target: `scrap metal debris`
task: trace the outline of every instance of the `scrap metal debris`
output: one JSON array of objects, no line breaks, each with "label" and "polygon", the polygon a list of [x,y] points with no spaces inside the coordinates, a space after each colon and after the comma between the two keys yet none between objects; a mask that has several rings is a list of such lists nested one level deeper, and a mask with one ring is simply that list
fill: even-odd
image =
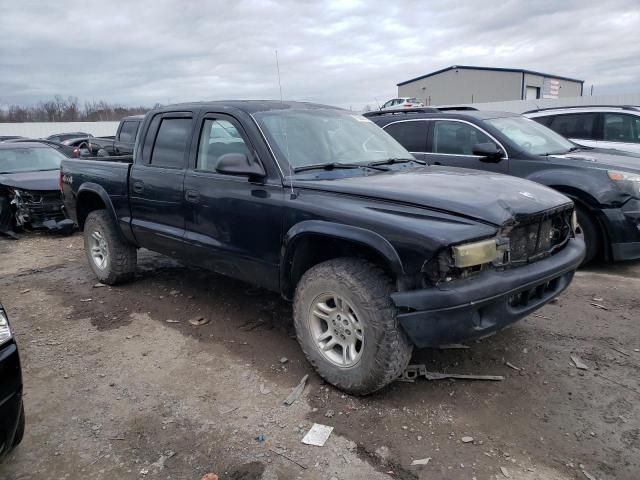
[{"label": "scrap metal debris", "polygon": [[307,469],[306,465],[300,463],[292,458],[288,456],[284,453],[271,448],[269,450],[274,453],[288,460],[303,469]]},{"label": "scrap metal debris", "polygon": [[190,319],[189,322],[192,325],[197,326],[201,326],[209,323],[210,322],[210,318],[199,315]]},{"label": "scrap metal debris", "polygon": [[593,302],[590,302],[591,305],[597,308],[608,311],[609,309],[609,308],[601,304]]},{"label": "scrap metal debris", "polygon": [[589,367],[578,357],[574,355],[571,355],[571,359],[575,366],[577,368],[581,370],[589,370]]},{"label": "scrap metal debris", "polygon": [[505,361],[505,365],[517,371],[521,371],[523,369],[520,367],[518,367],[511,363],[507,361],[506,363]]},{"label": "scrap metal debris", "polygon": [[303,392],[307,382],[309,375],[304,375],[304,376],[296,387],[295,386],[284,402],[285,405],[291,405],[300,397]]},{"label": "scrap metal debris", "polygon": [[302,443],[321,447],[325,444],[332,432],[334,427],[315,423],[303,438]]},{"label": "scrap metal debris", "polygon": [[414,382],[419,377],[423,377],[429,380],[457,379],[470,380],[495,381],[502,381],[506,377],[499,375],[484,375],[462,374],[449,373],[433,372],[427,371],[425,364],[418,364],[414,365],[409,365],[398,380],[406,382]]},{"label": "scrap metal debris", "polygon": [[431,457],[428,457],[426,458],[414,460],[412,461],[411,466],[422,465],[427,465],[431,459]]}]

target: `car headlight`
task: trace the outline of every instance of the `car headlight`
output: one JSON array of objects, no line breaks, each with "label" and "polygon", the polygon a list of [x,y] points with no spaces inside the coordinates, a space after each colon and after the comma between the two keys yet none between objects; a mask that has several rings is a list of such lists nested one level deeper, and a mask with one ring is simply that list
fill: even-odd
[{"label": "car headlight", "polygon": [[452,253],[456,267],[462,268],[480,265],[494,261],[497,256],[497,245],[495,239],[488,239],[490,240],[485,240],[456,246],[452,247]]},{"label": "car headlight", "polygon": [[574,207],[574,209],[571,216],[571,224],[572,232],[575,234],[578,228],[577,213],[575,209]]},{"label": "car headlight", "polygon": [[640,198],[640,175],[622,171],[608,170],[607,174],[610,179],[617,183],[620,188],[627,193],[637,198]]},{"label": "car headlight", "polygon": [[4,344],[4,343],[12,338],[12,334],[9,325],[7,317],[4,311],[0,307],[0,345]]}]

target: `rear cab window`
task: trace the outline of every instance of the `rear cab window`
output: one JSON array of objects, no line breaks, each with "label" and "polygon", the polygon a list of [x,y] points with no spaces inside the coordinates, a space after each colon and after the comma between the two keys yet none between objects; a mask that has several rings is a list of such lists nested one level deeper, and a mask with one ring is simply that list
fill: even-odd
[{"label": "rear cab window", "polygon": [[477,128],[466,123],[453,121],[439,120],[434,122],[434,127],[432,145],[432,153],[463,155],[472,156],[475,144],[490,143],[496,144],[493,140]]},{"label": "rear cab window", "polygon": [[118,138],[119,141],[133,143],[135,140],[136,136],[140,123],[140,121],[129,120],[131,121],[124,121],[121,127],[120,132]]}]

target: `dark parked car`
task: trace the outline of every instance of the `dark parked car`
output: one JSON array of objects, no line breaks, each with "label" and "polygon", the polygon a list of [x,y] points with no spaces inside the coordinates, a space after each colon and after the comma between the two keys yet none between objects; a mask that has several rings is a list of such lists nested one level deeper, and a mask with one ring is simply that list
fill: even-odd
[{"label": "dark parked car", "polygon": [[76,158],[80,156],[80,152],[79,148],[52,141],[50,140],[38,139],[18,138],[20,139],[9,140],[5,143],[23,143],[27,142],[32,143],[39,143],[55,149],[62,153],[66,156],[70,158]]},{"label": "dark parked car", "polygon": [[61,161],[67,157],[52,148],[39,143],[30,143],[0,143],[0,232],[11,237],[15,237],[14,231],[16,227],[30,229],[68,230],[74,223],[65,219],[59,184],[59,170]]},{"label": "dark parked car", "polygon": [[17,346],[12,334],[6,313],[0,303],[0,461],[15,447],[22,441],[25,429],[25,416],[22,395],[22,374]]},{"label": "dark parked car", "polygon": [[571,198],[576,204],[578,222],[587,246],[586,263],[600,253],[607,259],[624,260],[640,258],[640,158],[629,153],[578,146],[539,123],[516,114],[500,112],[475,111],[427,112],[419,109],[402,113],[386,114],[379,112],[366,115],[420,159],[430,164],[469,168],[513,175],[547,185]]},{"label": "dark parked car", "polygon": [[543,186],[517,178],[455,168],[427,167],[366,118],[340,109],[298,102],[232,101],[177,105],[149,112],[142,123],[132,163],[95,160],[62,160],[63,199],[70,215],[84,231],[86,260],[99,280],[110,285],[134,278],[138,247],[144,247],[280,293],[285,299],[292,300],[297,337],[309,361],[327,381],[353,394],[367,394],[386,386],[405,370],[413,347],[442,345],[493,332],[528,315],[560,294],[569,284],[584,255],[584,243],[573,235],[573,204],[567,197]]},{"label": "dark parked car", "polygon": [[51,135],[46,138],[46,140],[50,140],[59,143],[67,144],[66,143],[67,140],[74,139],[82,137],[90,137],[94,136],[85,132],[66,132],[68,133],[63,133]]}]

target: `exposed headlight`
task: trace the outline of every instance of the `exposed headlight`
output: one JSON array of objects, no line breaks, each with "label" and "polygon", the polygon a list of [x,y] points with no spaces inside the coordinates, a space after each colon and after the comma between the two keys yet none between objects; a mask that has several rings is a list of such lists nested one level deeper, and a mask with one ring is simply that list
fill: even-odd
[{"label": "exposed headlight", "polygon": [[12,338],[12,334],[9,325],[7,317],[4,311],[0,307],[0,345],[1,345]]},{"label": "exposed headlight", "polygon": [[640,175],[627,172],[610,170],[607,173],[608,177],[619,185],[621,189],[633,196],[640,197]]},{"label": "exposed headlight", "polygon": [[574,209],[572,213],[571,220],[571,224],[572,232],[575,233],[578,227],[577,214],[576,210]]},{"label": "exposed headlight", "polygon": [[482,241],[460,245],[452,247],[452,253],[456,267],[462,268],[485,264],[494,261],[497,256],[497,246],[495,238]]}]

